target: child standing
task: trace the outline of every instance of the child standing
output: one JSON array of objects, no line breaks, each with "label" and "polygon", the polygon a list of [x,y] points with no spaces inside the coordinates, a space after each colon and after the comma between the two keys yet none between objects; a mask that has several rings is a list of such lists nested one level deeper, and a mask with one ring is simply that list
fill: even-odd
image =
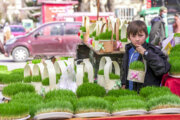
[{"label": "child standing", "polygon": [[[122,81],[121,79],[122,84],[122,88],[127,88],[127,89],[139,91],[140,89],[141,88],[147,86],[160,86],[161,81],[163,74],[167,73],[168,72],[170,68],[170,64],[168,63],[167,58],[161,51],[160,49],[151,44],[145,42],[145,41],[148,36],[147,27],[143,21],[137,20],[132,22],[131,22],[128,27],[127,30],[128,39],[132,42],[131,43],[126,45],[125,49],[125,53],[123,58],[123,62],[122,66],[123,70]],[[135,61],[143,61],[143,57],[145,61],[146,59],[146,67],[147,69],[145,75],[145,79],[143,84],[141,83],[134,82],[127,80],[127,77],[130,63],[134,62]]]}]

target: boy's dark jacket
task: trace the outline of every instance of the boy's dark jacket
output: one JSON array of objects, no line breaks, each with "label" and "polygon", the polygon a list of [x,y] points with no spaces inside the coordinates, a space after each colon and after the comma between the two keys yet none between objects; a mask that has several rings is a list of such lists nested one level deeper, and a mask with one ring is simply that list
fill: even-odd
[{"label": "boy's dark jacket", "polygon": [[[141,87],[148,86],[152,86],[152,85],[156,86],[160,86],[160,85],[162,78],[163,74],[167,73],[170,69],[170,65],[167,60],[167,57],[163,54],[161,50],[153,45],[152,44],[144,43],[143,46],[148,52],[149,53],[145,56],[143,56],[147,63],[147,71],[145,76],[145,80],[143,86],[141,83]],[[127,89],[128,88],[129,82],[127,79],[128,71],[129,51],[132,46],[131,42],[130,44],[127,44],[125,48],[126,50],[123,59],[122,67],[123,69],[123,73],[121,83],[122,81],[122,85],[126,85]],[[138,59],[138,60],[142,61],[142,55],[140,55]]]}]

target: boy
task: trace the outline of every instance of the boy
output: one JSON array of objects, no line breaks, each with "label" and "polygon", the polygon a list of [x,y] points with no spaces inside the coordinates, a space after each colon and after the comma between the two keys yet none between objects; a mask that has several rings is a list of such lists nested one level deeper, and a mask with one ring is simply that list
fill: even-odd
[{"label": "boy", "polygon": [[[143,21],[138,20],[130,23],[127,29],[127,32],[128,38],[131,42],[131,43],[126,45],[125,50],[125,55],[124,53],[122,68],[123,66],[122,84],[122,88],[129,88],[130,90],[134,90],[139,91],[140,88],[146,86],[160,86],[161,81],[163,74],[167,73],[168,72],[170,68],[170,64],[168,63],[167,58],[161,51],[160,49],[151,44],[146,43],[145,41],[148,36],[147,27]],[[128,71],[130,62],[137,61],[137,60],[142,61],[143,57],[146,61],[147,65],[147,71],[146,71],[144,83],[140,83],[129,81],[127,79]]]}]

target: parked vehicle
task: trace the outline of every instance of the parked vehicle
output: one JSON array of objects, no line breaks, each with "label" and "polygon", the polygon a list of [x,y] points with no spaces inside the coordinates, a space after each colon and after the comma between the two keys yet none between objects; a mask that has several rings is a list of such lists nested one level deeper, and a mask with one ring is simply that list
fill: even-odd
[{"label": "parked vehicle", "polygon": [[46,56],[76,56],[76,51],[77,43],[78,45],[81,41],[78,35],[79,30],[81,25],[81,23],[77,22],[50,22],[52,23],[47,23],[40,26],[34,30],[27,34],[23,36],[18,36],[7,41],[5,48],[6,52],[10,55],[12,55],[14,60],[19,62],[22,61],[26,61],[29,56],[45,55]]},{"label": "parked vehicle", "polygon": [[10,25],[11,33],[14,37],[17,36],[21,35],[25,35],[26,33],[25,28],[21,25]]}]

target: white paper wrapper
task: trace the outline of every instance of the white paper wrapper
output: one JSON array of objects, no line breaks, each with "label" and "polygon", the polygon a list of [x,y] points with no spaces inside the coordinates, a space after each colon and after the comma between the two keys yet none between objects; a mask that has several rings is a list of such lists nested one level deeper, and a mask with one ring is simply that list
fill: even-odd
[{"label": "white paper wrapper", "polygon": [[112,116],[116,116],[127,115],[140,115],[147,114],[147,111],[145,110],[126,110],[128,111],[123,111],[112,113]]},{"label": "white paper wrapper", "polygon": [[84,68],[83,67],[85,66],[82,65],[77,65],[76,68],[76,83],[78,87],[79,85],[83,84]]},{"label": "white paper wrapper", "polygon": [[90,83],[94,83],[94,74],[93,67],[90,61],[88,60],[90,59],[85,59],[83,60],[84,66],[84,72],[87,72],[88,74],[88,78]]},{"label": "white paper wrapper", "polygon": [[90,112],[88,113],[83,113],[75,114],[75,117],[80,118],[84,118],[89,117],[87,118],[96,117],[105,117],[110,116],[110,114],[105,112]]},{"label": "white paper wrapper", "polygon": [[54,119],[67,118],[72,118],[73,116],[73,114],[72,113],[64,112],[51,112],[49,113],[45,113],[39,114],[34,117],[35,120],[46,119]]},{"label": "white paper wrapper", "polygon": [[127,36],[127,26],[125,22],[124,22],[121,28],[121,39],[128,37]]},{"label": "white paper wrapper", "polygon": [[127,79],[131,81],[140,83],[144,83],[145,76],[145,72],[144,71],[140,71],[134,70],[129,69],[128,75]]},{"label": "white paper wrapper", "polygon": [[32,76],[33,70],[33,68],[34,64],[26,64],[24,68],[24,77]]}]

